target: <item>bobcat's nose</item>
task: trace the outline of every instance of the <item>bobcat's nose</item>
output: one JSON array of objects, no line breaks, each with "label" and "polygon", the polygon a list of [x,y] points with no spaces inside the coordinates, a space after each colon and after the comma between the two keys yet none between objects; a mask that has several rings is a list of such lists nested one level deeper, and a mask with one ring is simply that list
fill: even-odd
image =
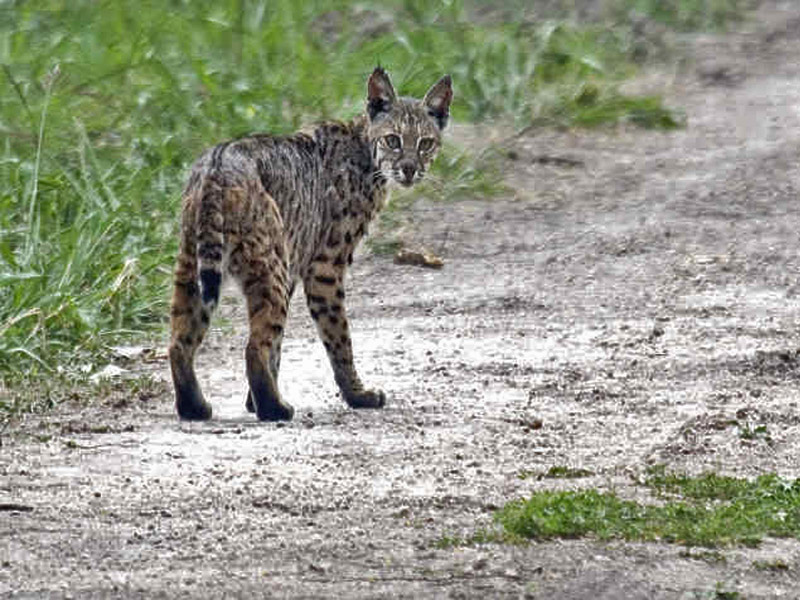
[{"label": "bobcat's nose", "polygon": [[413,183],[416,172],[416,166],[410,163],[402,164],[400,168],[403,176],[401,183],[404,185],[409,186]]}]

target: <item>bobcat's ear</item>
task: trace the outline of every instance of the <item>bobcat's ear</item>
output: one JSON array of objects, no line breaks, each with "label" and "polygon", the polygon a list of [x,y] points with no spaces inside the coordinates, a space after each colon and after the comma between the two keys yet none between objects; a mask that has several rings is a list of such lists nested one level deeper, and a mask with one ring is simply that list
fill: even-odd
[{"label": "bobcat's ear", "polygon": [[367,81],[367,110],[370,120],[374,121],[379,115],[389,112],[393,103],[396,101],[396,94],[388,75],[381,66],[377,66]]},{"label": "bobcat's ear", "polygon": [[449,117],[449,108],[453,97],[452,82],[450,75],[446,75],[430,88],[422,101],[423,106],[427,109],[429,115],[433,117],[440,129],[444,129],[447,124]]}]

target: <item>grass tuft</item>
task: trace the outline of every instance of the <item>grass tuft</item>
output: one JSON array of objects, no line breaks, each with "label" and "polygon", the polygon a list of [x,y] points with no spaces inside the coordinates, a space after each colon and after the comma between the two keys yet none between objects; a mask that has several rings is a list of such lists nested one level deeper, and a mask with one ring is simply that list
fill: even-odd
[{"label": "grass tuft", "polygon": [[[12,422],[27,414],[43,414],[57,406],[68,404],[79,407],[100,400],[105,404],[115,408],[132,407],[147,408],[153,399],[161,397],[168,392],[168,383],[147,374],[132,373],[120,378],[95,380],[87,382],[84,374],[59,370],[46,378],[34,377],[27,377],[11,389],[0,387],[0,439]],[[100,424],[87,424],[87,430],[94,432],[106,425]],[[46,436],[41,441],[48,441],[51,436]]]},{"label": "grass tuft", "polygon": [[527,500],[511,502],[497,513],[496,518],[508,533],[534,539],[569,538],[592,536],[602,540],[619,539],[640,541],[659,540],[691,546],[713,547],[734,545],[757,546],[765,536],[800,538],[800,480],[786,481],[775,475],[763,475],[752,481],[708,473],[697,477],[666,473],[662,469],[651,474],[644,484],[667,500],[659,505],[649,505],[622,499],[613,494],[591,490],[536,493]]},{"label": "grass tuft", "polygon": [[698,30],[723,30],[741,21],[744,17],[745,10],[753,3],[749,0],[616,0],[612,5],[612,11],[621,16],[626,16],[632,13],[649,18],[661,23],[683,31]]},{"label": "grass tuft", "polygon": [[517,473],[517,477],[523,480],[533,478],[540,479],[574,479],[590,477],[595,474],[590,470],[581,468],[577,468],[561,465],[556,465],[549,468],[546,472],[534,471],[523,469]]},{"label": "grass tuft", "polygon": [[468,536],[450,536],[446,535],[434,541],[433,547],[437,549],[447,549],[461,547],[468,547],[495,543],[518,544],[522,544],[527,542],[527,540],[519,536],[504,531],[500,531],[496,529],[482,529]]}]

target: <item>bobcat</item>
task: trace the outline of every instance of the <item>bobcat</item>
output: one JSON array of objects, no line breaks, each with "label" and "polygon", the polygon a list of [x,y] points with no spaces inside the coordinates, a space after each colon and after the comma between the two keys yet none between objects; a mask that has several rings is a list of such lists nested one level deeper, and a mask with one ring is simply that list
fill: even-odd
[{"label": "bobcat", "polygon": [[357,244],[367,232],[368,224],[385,202],[389,182],[410,186],[422,179],[439,149],[453,94],[450,76],[444,76],[419,100],[397,96],[387,73],[378,66],[368,79],[366,113],[348,123],[326,122],[309,131],[286,136],[255,135],[223,143],[205,152],[195,164],[183,194],[182,228],[171,306],[171,339],[169,355],[179,417],[189,420],[207,420],[213,411],[203,396],[194,371],[193,360],[218,302],[223,275],[234,277],[246,299],[250,333],[245,353],[249,389],[245,407],[263,421],[291,420],[294,408],[282,400],[277,385],[283,333],[289,302],[298,281],[303,283],[307,304],[329,357],[336,382],[347,404],[354,408],[380,408],[386,403],[383,391],[365,389],[355,370],[345,307],[344,276]]}]

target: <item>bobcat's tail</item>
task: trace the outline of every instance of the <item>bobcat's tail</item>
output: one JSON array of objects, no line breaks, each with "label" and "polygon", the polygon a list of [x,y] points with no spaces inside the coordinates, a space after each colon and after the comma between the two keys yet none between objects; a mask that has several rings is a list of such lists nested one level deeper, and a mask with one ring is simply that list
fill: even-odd
[{"label": "bobcat's tail", "polygon": [[204,310],[210,313],[215,308],[219,301],[223,267],[224,235],[224,222],[223,203],[226,190],[212,174],[206,178],[201,188],[199,209],[197,213],[198,222],[197,253],[199,265],[199,280],[202,303]]}]

